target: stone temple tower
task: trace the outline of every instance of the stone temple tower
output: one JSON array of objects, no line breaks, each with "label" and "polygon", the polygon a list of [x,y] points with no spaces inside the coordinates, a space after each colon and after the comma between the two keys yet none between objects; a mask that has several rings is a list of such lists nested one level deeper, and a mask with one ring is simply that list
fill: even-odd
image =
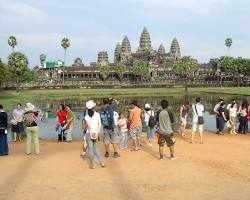
[{"label": "stone temple tower", "polygon": [[122,42],[120,55],[120,59],[122,63],[126,63],[130,61],[132,55],[131,52],[131,46],[129,40],[127,36],[125,36]]},{"label": "stone temple tower", "polygon": [[181,57],[180,47],[177,39],[175,37],[172,41],[170,51],[172,57],[176,60],[180,59]]},{"label": "stone temple tower", "polygon": [[141,34],[140,38],[139,47],[137,51],[137,53],[149,52],[152,51],[151,42],[150,36],[148,31],[146,27],[145,26]]},{"label": "stone temple tower", "polygon": [[99,65],[106,64],[108,64],[108,53],[106,51],[102,51],[98,53],[98,60],[97,61]]},{"label": "stone temple tower", "polygon": [[115,49],[114,56],[114,63],[116,63],[120,62],[121,47],[121,44],[118,42]]},{"label": "stone temple tower", "polygon": [[166,52],[165,53],[165,49],[163,45],[164,44],[160,44],[160,45],[158,49],[158,54],[165,54]]}]

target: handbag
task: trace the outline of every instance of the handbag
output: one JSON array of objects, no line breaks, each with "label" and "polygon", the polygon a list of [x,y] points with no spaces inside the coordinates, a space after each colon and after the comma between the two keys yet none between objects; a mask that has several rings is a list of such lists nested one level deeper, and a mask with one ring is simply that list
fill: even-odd
[{"label": "handbag", "polygon": [[196,122],[200,125],[203,125],[204,124],[204,120],[203,116],[199,116],[197,111],[196,104],[195,106],[195,110],[198,117],[198,122]]}]

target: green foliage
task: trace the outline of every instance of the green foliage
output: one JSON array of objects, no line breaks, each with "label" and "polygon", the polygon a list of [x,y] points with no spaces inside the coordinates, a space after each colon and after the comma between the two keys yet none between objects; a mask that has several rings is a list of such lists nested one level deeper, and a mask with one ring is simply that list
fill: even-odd
[{"label": "green foliage", "polygon": [[70,42],[68,38],[63,38],[61,42],[61,46],[66,50],[70,45]]},{"label": "green foliage", "polygon": [[226,56],[222,56],[219,60],[217,64],[218,66],[222,72],[230,72],[234,71],[234,58],[232,57]]},{"label": "green foliage", "polygon": [[228,49],[228,57],[229,55],[229,50],[231,46],[233,41],[232,42],[232,38],[226,38],[225,43],[225,45]]},{"label": "green foliage", "polygon": [[23,74],[21,75],[19,80],[21,81],[19,82],[28,83],[34,80],[35,78],[35,69],[31,70],[32,69],[27,68]]},{"label": "green foliage", "polygon": [[178,75],[179,75],[184,78],[191,77],[192,77],[194,72],[197,70],[198,66],[198,65],[197,61],[190,56],[184,56],[173,65],[173,72]]},{"label": "green foliage", "polygon": [[147,65],[148,64],[142,61],[137,61],[134,65],[132,70],[134,75],[136,75],[142,77],[147,77],[149,74],[149,66]]},{"label": "green foliage", "polygon": [[122,80],[125,70],[125,66],[123,64],[119,63],[116,67],[116,71],[118,76],[120,80]]},{"label": "green foliage", "polygon": [[11,46],[14,51],[14,47],[17,45],[17,41],[15,37],[14,36],[10,36],[8,39],[8,43],[10,47]]},{"label": "green foliage", "polygon": [[3,63],[1,59],[0,60],[0,85],[2,85],[2,84],[7,82],[9,80],[10,76],[10,72],[6,65],[6,64]]},{"label": "green foliage", "polygon": [[105,79],[108,77],[109,72],[109,68],[108,64],[101,64],[100,67],[100,73],[104,80]]},{"label": "green foliage", "polygon": [[41,66],[43,66],[44,62],[46,61],[46,56],[43,52],[39,57]]},{"label": "green foliage", "polygon": [[8,56],[8,66],[10,70],[13,74],[15,76],[19,76],[23,74],[27,68],[28,64],[28,60],[26,56],[24,56],[26,55],[20,52],[14,52],[12,53]]},{"label": "green foliage", "polygon": [[232,38],[226,38],[225,43],[226,47],[230,48],[232,44],[233,40],[232,42]]}]

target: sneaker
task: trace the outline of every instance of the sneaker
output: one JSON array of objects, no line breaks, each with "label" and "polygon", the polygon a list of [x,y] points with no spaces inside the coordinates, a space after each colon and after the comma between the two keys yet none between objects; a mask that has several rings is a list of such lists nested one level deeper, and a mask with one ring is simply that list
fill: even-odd
[{"label": "sneaker", "polygon": [[163,155],[160,155],[160,160],[163,160]]},{"label": "sneaker", "polygon": [[174,156],[173,154],[170,158],[170,160],[176,160],[175,154]]},{"label": "sneaker", "polygon": [[108,158],[109,156],[109,152],[106,152],[104,156],[104,157]]},{"label": "sneaker", "polygon": [[104,163],[102,163],[101,166],[103,168],[105,168],[106,167]]},{"label": "sneaker", "polygon": [[117,158],[121,156],[117,153],[119,152],[115,152],[114,154],[114,158]]},{"label": "sneaker", "polygon": [[86,158],[86,153],[84,152],[83,151],[80,155],[80,157],[85,158]]}]

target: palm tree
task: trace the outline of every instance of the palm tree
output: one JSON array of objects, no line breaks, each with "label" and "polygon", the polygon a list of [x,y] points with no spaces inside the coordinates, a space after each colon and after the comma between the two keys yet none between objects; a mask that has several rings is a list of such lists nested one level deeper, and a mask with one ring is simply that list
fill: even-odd
[{"label": "palm tree", "polygon": [[45,61],[46,61],[46,56],[43,52],[39,57],[41,66],[43,66]]},{"label": "palm tree", "polygon": [[8,39],[8,43],[10,47],[11,45],[12,49],[12,52],[14,52],[14,49],[17,44],[17,41],[15,37],[14,36],[10,36]]},{"label": "palm tree", "polygon": [[232,38],[226,38],[225,43],[225,45],[228,49],[228,57],[229,55],[229,51],[233,41],[232,42]]},{"label": "palm tree", "polygon": [[14,76],[15,76],[16,80],[16,92],[19,92],[19,77],[24,74],[24,73],[28,66],[28,60],[24,53],[18,52],[12,52],[8,57],[8,65],[9,69]]},{"label": "palm tree", "polygon": [[68,38],[66,38],[66,37],[62,39],[61,44],[61,45],[64,49],[65,50],[64,55],[64,59],[63,74],[63,85],[64,83],[64,79],[65,65],[66,51],[69,46],[70,46],[70,42]]}]

